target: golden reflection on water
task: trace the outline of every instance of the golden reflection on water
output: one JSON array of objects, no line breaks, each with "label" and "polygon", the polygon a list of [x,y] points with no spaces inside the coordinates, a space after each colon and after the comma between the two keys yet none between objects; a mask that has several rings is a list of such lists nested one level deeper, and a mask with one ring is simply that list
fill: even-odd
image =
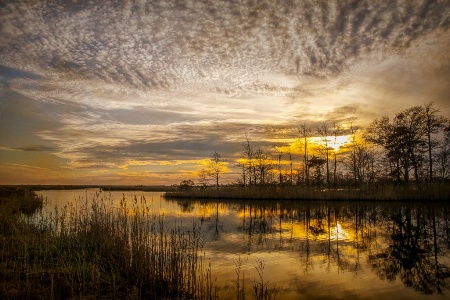
[{"label": "golden reflection on water", "polygon": [[[445,205],[440,206],[413,204],[307,202],[269,201],[254,202],[238,201],[205,201],[167,200],[160,197],[161,193],[145,194],[148,211],[163,216],[168,223],[175,221],[186,226],[193,222],[201,223],[205,238],[204,253],[211,265],[221,299],[236,299],[236,261],[241,260],[241,277],[245,277],[246,298],[251,299],[253,282],[259,277],[254,265],[257,259],[265,261],[264,279],[278,289],[277,299],[312,299],[316,298],[339,299],[351,298],[356,299],[441,299],[449,296],[450,258],[450,208]],[[122,193],[113,193],[115,204],[122,197]],[[127,201],[134,199],[126,194]]]}]

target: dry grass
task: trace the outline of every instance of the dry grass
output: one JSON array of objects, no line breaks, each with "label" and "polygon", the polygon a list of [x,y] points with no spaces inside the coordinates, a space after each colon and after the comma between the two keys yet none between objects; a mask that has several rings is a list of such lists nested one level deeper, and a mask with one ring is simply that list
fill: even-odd
[{"label": "dry grass", "polygon": [[2,210],[0,233],[0,299],[59,299],[78,298],[147,299],[211,299],[214,295],[214,288],[210,268],[206,265],[202,256],[203,237],[197,224],[193,223],[191,228],[179,227],[169,228],[162,216],[150,215],[151,210],[146,204],[145,198],[135,199],[129,208],[123,199],[119,208],[114,208],[110,198],[96,194],[92,201],[66,207],[61,211],[56,210],[50,215],[29,216],[22,214],[13,214],[9,211]]},{"label": "dry grass", "polygon": [[219,189],[207,188],[209,189],[193,189],[185,191],[165,192],[165,198],[172,198],[209,199],[231,199],[254,200],[265,200],[269,199],[282,200],[369,200],[395,200],[399,201],[406,200],[416,201],[429,200],[435,200],[439,201],[443,200],[450,199],[450,184],[425,184],[421,185],[400,186],[390,185],[380,185],[357,188],[335,189],[323,189],[300,187],[260,186],[258,187],[223,187]]}]

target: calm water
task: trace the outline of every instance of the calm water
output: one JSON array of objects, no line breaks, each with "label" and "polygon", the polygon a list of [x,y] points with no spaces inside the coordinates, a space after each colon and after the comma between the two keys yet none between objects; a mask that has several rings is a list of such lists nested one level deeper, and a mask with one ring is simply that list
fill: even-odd
[{"label": "calm water", "polygon": [[[420,204],[351,202],[347,203],[318,202],[268,201],[251,202],[247,201],[203,201],[169,200],[161,198],[162,193],[134,191],[110,193],[116,206],[124,196],[129,202],[135,196],[144,196],[154,214],[164,214],[167,222],[190,225],[194,220],[201,223],[206,239],[204,249],[206,258],[211,262],[213,277],[217,278],[218,294],[221,299],[236,299],[236,288],[237,270],[240,265],[240,279],[244,278],[247,299],[253,299],[252,291],[253,281],[259,278],[255,267],[258,261],[264,261],[263,279],[268,282],[268,289],[276,288],[276,299],[437,299],[450,298],[450,251],[450,231],[449,218],[450,206]],[[72,203],[76,205],[86,198],[90,199],[96,190],[67,190],[63,191],[43,191],[37,192],[47,198],[46,211]]]}]

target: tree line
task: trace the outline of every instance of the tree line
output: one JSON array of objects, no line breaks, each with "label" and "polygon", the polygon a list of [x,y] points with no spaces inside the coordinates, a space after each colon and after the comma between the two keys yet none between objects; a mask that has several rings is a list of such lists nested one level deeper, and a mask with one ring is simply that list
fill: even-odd
[{"label": "tree line", "polygon": [[[235,162],[235,167],[239,168],[240,175],[236,183],[242,186],[267,185],[271,184],[312,186],[334,188],[351,185],[358,186],[365,184],[386,183],[405,184],[448,180],[450,175],[450,122],[431,103],[420,106],[410,107],[396,114],[392,119],[386,116],[375,119],[366,129],[355,125],[356,119],[350,119],[343,123],[324,123],[316,128],[301,123],[296,129],[296,136],[289,142],[256,148],[247,136],[241,146],[240,156]],[[207,166],[199,172],[199,183],[203,186],[209,186],[212,179],[215,186],[219,187],[221,175],[228,172],[228,161],[215,151],[211,158],[207,160]],[[343,138],[344,142],[338,145],[338,140]],[[194,184],[191,180],[188,184]]]}]

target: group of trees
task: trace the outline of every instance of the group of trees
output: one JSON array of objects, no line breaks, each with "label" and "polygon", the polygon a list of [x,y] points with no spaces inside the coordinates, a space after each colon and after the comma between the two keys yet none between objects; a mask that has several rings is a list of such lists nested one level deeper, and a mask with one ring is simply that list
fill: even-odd
[{"label": "group of trees", "polygon": [[[394,118],[383,117],[375,120],[366,129],[355,126],[355,119],[350,119],[344,124],[333,124],[325,123],[314,129],[305,124],[299,126],[294,140],[284,144],[270,145],[259,148],[254,147],[247,136],[242,146],[241,157],[235,161],[240,170],[239,184],[245,186],[273,184],[336,187],[344,185],[351,185],[371,184],[377,182],[393,182],[397,183],[443,181],[450,177],[450,124],[448,119],[439,114],[438,110],[431,103],[421,106],[415,106],[397,113]],[[213,178],[215,186],[219,188],[219,177],[227,170],[226,165],[227,161],[217,152],[208,161],[208,167],[199,171],[200,183],[206,187]],[[337,140],[344,137],[345,142],[338,145]]]},{"label": "group of trees", "polygon": [[[431,181],[437,176],[433,170],[433,166],[436,162],[436,158],[443,156],[447,159],[449,147],[448,143],[450,130],[447,119],[439,115],[437,110],[430,104],[423,106],[418,106],[409,108],[397,114],[392,121],[385,117],[375,120],[368,129],[366,137],[368,141],[380,146],[384,149],[386,157],[389,163],[389,170],[391,175],[398,182],[403,181],[408,182],[411,176],[410,173],[413,172],[413,178],[417,182],[423,179]],[[440,166],[441,178],[445,178],[448,173],[448,166],[445,164]],[[434,137],[438,133],[445,128],[444,141],[439,141]]]}]

